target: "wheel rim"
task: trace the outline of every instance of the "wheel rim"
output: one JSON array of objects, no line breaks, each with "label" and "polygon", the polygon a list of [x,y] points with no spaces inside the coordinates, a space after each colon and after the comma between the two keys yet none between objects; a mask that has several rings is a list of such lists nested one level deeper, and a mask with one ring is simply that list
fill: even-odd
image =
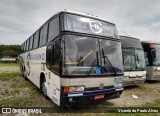
[{"label": "wheel rim", "polygon": [[42,90],[44,94],[44,95],[48,95],[47,94],[46,82],[43,82],[42,86]]}]

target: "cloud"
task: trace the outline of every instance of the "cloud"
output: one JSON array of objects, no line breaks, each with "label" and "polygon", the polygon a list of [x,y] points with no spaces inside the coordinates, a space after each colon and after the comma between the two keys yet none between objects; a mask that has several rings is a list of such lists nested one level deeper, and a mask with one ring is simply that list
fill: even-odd
[{"label": "cloud", "polygon": [[143,40],[148,40],[152,38],[152,40],[159,40],[160,26],[160,21],[159,23],[160,16],[159,14],[160,10],[160,0],[141,0],[137,1],[129,0],[31,0],[33,1],[25,0],[1,0],[0,3],[0,44],[20,44],[23,42],[33,33],[48,19],[54,14],[59,11],[65,9],[86,13],[92,14],[103,18],[116,24],[119,32],[119,34],[127,34],[139,38]]}]

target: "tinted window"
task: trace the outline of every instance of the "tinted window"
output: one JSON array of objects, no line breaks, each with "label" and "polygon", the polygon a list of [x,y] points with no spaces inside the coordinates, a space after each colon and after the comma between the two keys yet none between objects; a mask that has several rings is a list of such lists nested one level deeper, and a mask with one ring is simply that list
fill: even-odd
[{"label": "tinted window", "polygon": [[46,60],[47,68],[50,69],[51,63],[52,51],[52,46],[51,45],[47,47],[47,50],[46,55],[47,53]]},{"label": "tinted window", "polygon": [[54,43],[47,47],[47,66],[50,70],[54,72],[59,73],[59,68],[60,56],[60,52],[59,39],[57,39]]},{"label": "tinted window", "polygon": [[34,35],[34,42],[33,46],[34,44],[33,48],[37,48],[39,43],[38,44],[39,40],[39,31],[37,31]]},{"label": "tinted window", "polygon": [[121,44],[122,44],[122,48],[132,48],[130,47],[135,48],[142,49],[142,47],[141,43],[139,39],[137,39],[130,37],[124,36],[120,36]]},{"label": "tinted window", "polygon": [[58,38],[55,42],[55,43],[52,49],[53,51],[53,55],[51,68],[52,70],[57,72],[58,74],[59,72],[59,68],[60,54],[60,47],[59,40]]},{"label": "tinted window", "polygon": [[33,35],[30,39],[29,51],[30,50],[31,50],[33,46]]},{"label": "tinted window", "polygon": [[44,45],[45,43],[46,45],[48,31],[48,22],[40,31],[40,46]]},{"label": "tinted window", "polygon": [[26,43],[25,41],[23,45],[24,45],[23,48],[24,53],[25,51]]},{"label": "tinted window", "polygon": [[56,18],[51,20],[49,24],[49,29],[48,42],[54,39],[59,33],[59,17]]},{"label": "tinted window", "polygon": [[28,38],[26,45],[26,51],[28,51],[29,45],[29,40]]},{"label": "tinted window", "polygon": [[43,44],[43,40],[44,42],[43,37],[43,28],[41,28],[40,31],[40,39],[39,46],[42,46]]}]

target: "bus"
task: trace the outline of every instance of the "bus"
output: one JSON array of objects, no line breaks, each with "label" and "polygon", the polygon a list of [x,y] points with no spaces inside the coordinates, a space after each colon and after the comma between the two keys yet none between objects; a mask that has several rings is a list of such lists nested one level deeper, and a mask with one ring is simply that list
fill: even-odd
[{"label": "bus", "polygon": [[121,44],[116,27],[116,25],[94,16],[76,12],[70,11],[61,11],[52,17],[44,24],[34,33],[22,44],[22,51],[23,51],[20,55],[20,67],[23,77],[28,79],[32,82],[43,92],[44,96],[48,97],[56,104],[60,107],[66,105],[86,104],[120,97],[123,90],[123,69],[121,48]]},{"label": "bus", "polygon": [[146,70],[144,54],[143,48],[139,39],[127,36],[120,36],[120,38],[122,46],[123,65],[124,73],[124,86],[126,86],[139,85],[144,83],[146,78]]},{"label": "bus", "polygon": [[145,62],[147,71],[146,80],[160,80],[160,42],[159,42],[143,41],[141,42],[144,50],[145,56]]}]

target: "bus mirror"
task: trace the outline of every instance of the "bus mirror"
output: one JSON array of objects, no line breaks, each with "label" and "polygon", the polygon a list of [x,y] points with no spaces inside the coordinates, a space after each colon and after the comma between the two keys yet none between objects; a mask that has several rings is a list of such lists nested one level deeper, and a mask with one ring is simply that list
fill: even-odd
[{"label": "bus mirror", "polygon": [[147,55],[147,52],[144,52],[144,56],[146,59]]},{"label": "bus mirror", "polygon": [[156,50],[154,49],[152,49],[151,52],[153,58],[156,58]]}]

